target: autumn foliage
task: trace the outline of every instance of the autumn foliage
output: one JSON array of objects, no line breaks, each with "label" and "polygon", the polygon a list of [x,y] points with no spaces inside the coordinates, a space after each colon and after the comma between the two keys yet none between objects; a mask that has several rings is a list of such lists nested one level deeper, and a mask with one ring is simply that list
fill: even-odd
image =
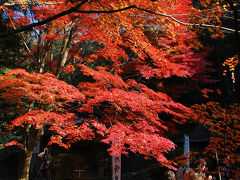
[{"label": "autumn foliage", "polygon": [[[63,72],[64,69],[71,63],[73,59],[77,59],[81,63],[88,61],[88,56],[83,58],[81,55],[81,50],[80,46],[83,41],[95,41],[101,43],[104,47],[99,49],[96,53],[103,58],[111,62],[116,72],[121,72],[122,65],[131,61],[135,62],[141,75],[147,78],[155,77],[160,78],[167,78],[173,75],[185,77],[199,72],[199,64],[201,64],[199,57],[194,57],[192,49],[201,47],[200,43],[196,40],[197,36],[194,31],[190,31],[191,27],[185,26],[170,18],[166,15],[178,15],[176,20],[190,23],[193,15],[185,15],[192,12],[191,1],[157,1],[152,3],[148,3],[144,0],[141,1],[115,1],[110,3],[110,1],[92,1],[86,2],[82,1],[83,5],[77,10],[39,27],[35,27],[35,31],[38,43],[30,48],[31,52],[28,57],[34,61],[36,66],[39,70],[47,66],[58,74]],[[80,1],[69,2],[51,1],[52,5],[46,5],[47,1],[43,1],[41,5],[36,6],[31,9],[32,14],[25,15],[5,8],[12,19],[15,28],[32,23],[30,19],[36,21],[40,21],[51,17],[66,10],[74,7],[81,3]],[[60,47],[60,54],[56,58],[53,52],[53,43],[60,39],[64,41]],[[126,7],[132,7],[124,11],[109,13],[112,11],[124,8]],[[149,11],[157,12],[159,14],[150,13],[141,9],[147,9]],[[135,54],[135,58],[132,58],[130,54]],[[54,62],[59,65],[53,67]],[[149,62],[144,59],[152,59]],[[134,8],[135,7],[140,7],[140,9]]]},{"label": "autumn foliage", "polygon": [[[57,134],[53,135],[49,144],[56,143],[64,147],[68,148],[72,142],[86,139],[90,140],[97,135],[102,137],[104,143],[112,144],[109,150],[114,154],[125,153],[129,150],[143,154],[147,156],[154,157],[160,162],[167,162],[162,153],[169,151],[176,146],[164,136],[164,132],[167,128],[164,124],[164,120],[159,119],[158,113],[168,113],[180,118],[184,118],[186,113],[190,113],[189,109],[180,104],[174,102],[166,94],[152,91],[144,85],[132,80],[125,82],[118,75],[114,75],[102,69],[95,71],[83,65],[81,67],[84,75],[91,76],[96,80],[96,83],[82,82],[77,85],[81,91],[70,85],[57,79],[51,74],[28,73],[24,70],[19,69],[10,71],[1,78],[2,98],[9,102],[16,103],[18,107],[27,112],[13,121],[9,128],[32,126],[36,129],[40,129],[49,124],[49,129]],[[102,114],[98,117],[93,115],[89,116],[81,125],[77,125],[74,121],[78,118],[72,113],[66,112],[73,102],[78,102],[78,112],[87,112],[94,115],[94,108]],[[15,145],[19,144],[14,141],[6,145]]]},{"label": "autumn foliage", "polygon": [[[230,105],[224,105],[223,103],[215,101],[210,101],[208,102],[194,105],[193,107],[198,117],[197,121],[201,124],[205,125],[208,129],[210,133],[210,140],[209,144],[206,148],[204,153],[208,155],[209,157],[216,158],[216,154],[219,158],[219,161],[223,164],[230,164],[234,165],[234,164],[239,162],[239,158],[238,150],[240,145],[239,136],[239,104],[235,103]],[[212,90],[208,90],[207,95],[211,95],[216,92]],[[216,90],[219,92],[220,94],[220,90]]]},{"label": "autumn foliage", "polygon": [[[80,104],[85,100],[85,96],[76,88],[66,83],[55,78],[53,74],[45,73],[46,74],[32,73],[28,73],[22,69],[15,69],[17,70],[12,70],[0,77],[1,91],[1,98],[11,103],[16,104],[17,110],[23,114],[16,118],[9,127],[9,130],[19,126],[26,128],[27,125],[31,125],[36,129],[42,129],[45,125],[50,125],[49,129],[61,135],[58,139],[54,138],[54,143],[57,143],[62,146],[69,147],[62,143],[61,139],[66,136],[71,132],[79,133],[78,127],[76,127],[74,121],[76,117],[73,113],[67,112],[67,108],[69,105],[69,103],[77,102]],[[83,140],[88,135],[82,135]]]},{"label": "autumn foliage", "polygon": [[[48,124],[50,130],[55,132],[49,144],[56,143],[67,148],[75,141],[95,138],[110,145],[109,151],[116,155],[130,151],[156,158],[159,162],[166,165],[167,161],[164,154],[176,146],[163,134],[167,131],[166,119],[161,119],[159,114],[169,114],[176,118],[188,118],[191,112],[188,108],[179,103],[173,101],[167,94],[154,91],[144,84],[148,79],[155,78],[161,79],[174,76],[185,77],[191,77],[195,74],[202,72],[207,64],[204,60],[205,53],[194,53],[201,49],[201,45],[197,40],[197,34],[191,26],[185,25],[185,22],[194,22],[194,16],[198,17],[189,0],[183,0],[171,1],[167,0],[150,2],[145,0],[132,1],[128,0],[124,1],[120,0],[113,1],[105,0],[47,1],[31,2],[24,6],[17,1],[13,1],[19,6],[20,11],[5,5],[0,6],[9,18],[9,24],[15,31],[20,33],[23,41],[30,35],[22,31],[31,30],[30,36],[34,40],[30,43],[25,43],[26,49],[26,56],[20,60],[24,63],[29,63],[32,68],[33,73],[20,69],[13,70],[0,77],[1,98],[9,102],[15,103],[23,114],[11,122],[10,129],[20,126],[26,128],[32,127],[32,131],[42,129]],[[77,88],[58,79],[66,77],[66,73],[75,73],[81,74]],[[94,49],[89,54],[85,53],[83,45],[94,43],[99,47]],[[77,118],[83,114],[88,114],[86,118],[79,123]],[[106,62],[105,66],[98,66],[96,62]]]},{"label": "autumn foliage", "polygon": [[180,104],[175,102],[168,96],[160,92],[156,92],[150,89],[145,85],[129,79],[125,83],[118,75],[114,75],[101,68],[97,71],[91,69],[83,65],[82,64],[81,69],[84,75],[92,76],[96,83],[80,82],[78,86],[81,92],[85,94],[88,100],[78,111],[84,111],[93,112],[95,107],[103,115],[97,120],[101,123],[105,124],[105,128],[109,128],[106,134],[106,138],[102,141],[106,143],[114,142],[109,150],[115,154],[127,152],[129,150],[150,156],[154,156],[159,161],[167,161],[161,154],[174,147],[174,144],[165,137],[163,136],[164,132],[167,128],[164,124],[165,120],[159,118],[158,114],[163,113],[171,114],[177,118],[182,118],[186,117],[187,113],[191,113],[189,109]]}]

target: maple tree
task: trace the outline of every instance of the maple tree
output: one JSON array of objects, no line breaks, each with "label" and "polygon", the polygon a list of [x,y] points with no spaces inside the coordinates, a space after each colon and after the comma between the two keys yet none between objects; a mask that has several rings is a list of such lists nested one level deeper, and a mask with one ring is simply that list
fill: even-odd
[{"label": "maple tree", "polygon": [[[233,54],[227,56],[230,57],[225,61],[224,66],[229,66],[229,69],[231,73],[230,77],[231,76],[234,88],[234,94],[236,97],[236,101],[238,101],[239,103],[240,97],[239,90],[240,85],[239,81],[240,79],[239,74],[239,68],[240,68],[238,60],[239,58],[240,51],[239,30],[239,12],[238,14],[239,8],[239,2],[234,0],[228,0],[224,1],[218,0],[220,1],[199,1],[203,9],[203,13],[207,15],[203,18],[205,22],[210,21],[217,26],[213,27],[209,28],[209,29],[212,34],[212,38],[224,37],[230,33],[234,33],[234,35],[232,39],[235,43],[231,43],[233,50]],[[229,26],[227,27],[221,28],[224,26]],[[226,71],[223,73],[226,74]]]},{"label": "maple tree", "polygon": [[[207,34],[213,39],[221,38],[227,36],[227,40],[231,39],[231,43],[227,44],[232,48],[229,52],[223,47],[220,48],[221,52],[224,49],[223,53],[217,53],[218,59],[224,53],[225,57],[215,64],[220,65],[222,63],[224,70],[223,75],[226,77],[219,77],[221,78],[217,84],[221,84],[221,88],[228,92],[222,93],[219,89],[215,90],[204,90],[204,96],[208,98],[208,100],[204,100],[199,104],[194,105],[193,107],[198,118],[194,120],[206,127],[207,127],[210,133],[210,139],[209,144],[206,148],[204,154],[200,154],[203,156],[212,158],[217,160],[217,166],[220,164],[219,170],[223,167],[231,167],[232,174],[239,166],[239,152],[238,154],[239,146],[239,99],[239,57],[240,50],[239,41],[239,1],[226,0],[228,1],[199,1],[195,5],[199,7],[198,17],[194,17],[194,21],[203,25],[203,27],[208,27],[209,32]],[[227,82],[229,76],[231,78],[232,84]],[[218,44],[217,39],[213,44],[217,46]],[[223,43],[227,43],[227,41],[223,41]],[[238,175],[234,175],[232,176],[238,177]],[[221,176],[219,171],[219,178]]]},{"label": "maple tree", "polygon": [[195,105],[194,107],[199,113],[201,118],[200,123],[207,125],[212,133],[212,137],[210,139],[210,144],[208,148],[207,146],[207,152],[211,152],[215,158],[216,151],[217,152],[222,156],[226,158],[227,155],[231,156],[231,163],[233,164],[238,161],[239,157],[238,156],[237,150],[239,147],[239,129],[238,116],[239,118],[238,112],[237,112],[239,108],[237,104],[235,104],[228,107],[230,108],[225,108],[221,107],[220,103],[216,102],[207,102],[209,103],[199,105]]},{"label": "maple tree", "polygon": [[[91,1],[84,0],[80,1],[41,1],[37,2],[13,1],[13,5],[19,5],[19,9],[12,8],[11,3],[2,4],[1,8],[9,18],[9,24],[20,36],[25,45],[27,57],[21,60],[31,64],[33,74],[19,69],[13,70],[1,77],[1,98],[14,103],[21,109],[21,116],[12,121],[10,128],[23,127],[28,137],[22,142],[11,141],[8,145],[21,145],[24,151],[22,170],[19,174],[19,179],[28,179],[28,170],[31,154],[43,131],[44,125],[50,125],[49,129],[54,131],[58,135],[53,135],[49,143],[56,143],[67,148],[72,142],[84,139],[91,139],[96,136],[100,137],[101,141],[110,145],[109,151],[113,154],[126,153],[131,151],[143,154],[147,157],[155,157],[161,164],[171,167],[163,154],[172,149],[175,145],[165,137],[164,133],[167,129],[165,120],[158,115],[164,113],[170,114],[177,118],[187,118],[191,112],[188,108],[174,101],[166,94],[152,90],[143,83],[151,78],[168,78],[172,76],[189,77],[204,70],[204,55],[200,53],[196,54],[194,50],[201,48],[201,44],[197,41],[197,35],[186,22],[193,22],[196,13],[189,0],[179,1],[159,1],[149,2],[144,0],[132,1]],[[84,78],[79,79],[78,89],[58,79],[64,78],[65,73],[80,71]],[[82,42],[96,42],[102,45],[90,54],[83,55]],[[75,124],[76,116],[71,112],[87,113],[88,117],[82,122],[80,126]],[[89,68],[88,65],[100,61],[108,62],[106,66]],[[24,34],[23,30],[31,30],[30,35],[35,40],[28,44],[26,37],[30,34]],[[87,76],[91,77],[89,81],[85,80]]]},{"label": "maple tree", "polygon": [[[74,133],[80,133],[81,126],[77,127],[75,125],[74,120],[76,116],[72,113],[66,112],[68,103],[76,102],[80,103],[84,100],[85,96],[76,88],[66,83],[55,78],[54,75],[47,73],[43,74],[35,73],[30,74],[22,69],[16,69],[11,71],[0,77],[1,85],[1,98],[16,105],[16,109],[21,115],[14,120],[13,120],[8,129],[12,129],[15,127],[22,127],[22,134],[21,143],[14,140],[6,144],[6,146],[13,145],[20,145],[22,148],[22,158],[24,158],[19,167],[19,179],[24,178],[28,178],[28,174],[32,153],[38,142],[42,134],[43,134],[44,126],[49,124],[51,125],[50,129],[60,135],[52,136],[52,142],[57,143],[63,146],[67,147],[67,145],[61,143],[60,137],[64,137],[67,136],[68,132],[74,131]],[[87,133],[81,136],[84,140],[83,136],[87,137]]]},{"label": "maple tree", "polygon": [[[210,21],[219,27],[218,28],[212,27],[208,30],[213,33],[211,38],[230,36],[234,43],[229,44],[232,48],[232,52],[228,54],[226,60],[221,60],[223,61],[222,65],[224,68],[223,74],[226,78],[225,81],[230,76],[232,83],[228,88],[228,97],[224,97],[224,96],[219,89],[215,90],[204,90],[204,97],[209,98],[206,103],[199,104],[193,106],[196,111],[200,117],[199,122],[207,126],[212,133],[212,136],[210,140],[210,144],[206,151],[215,154],[217,152],[228,161],[224,163],[231,163],[234,165],[239,158],[237,152],[238,147],[239,149],[239,142],[234,137],[238,137],[239,131],[238,123],[239,117],[239,102],[240,98],[239,93],[239,88],[240,84],[239,77],[239,55],[240,51],[239,30],[239,12],[239,2],[234,0],[229,0],[223,1],[219,1],[199,1],[201,5],[204,10],[205,18],[205,22]],[[225,25],[229,26],[226,30],[220,28]],[[230,161],[225,158],[230,155]],[[221,96],[220,100],[215,96]],[[229,32],[234,33],[234,35],[228,34]],[[226,98],[225,102],[222,101]],[[218,33],[220,29],[220,34]]]},{"label": "maple tree", "polygon": [[197,116],[198,117],[196,121],[201,124],[208,128],[210,137],[209,145],[205,147],[203,154],[209,158],[216,159],[218,168],[218,170],[222,170],[223,167],[231,167],[231,172],[238,169],[239,155],[238,151],[239,147],[239,103],[226,104],[226,102],[217,100],[216,96],[218,96],[222,99],[225,99],[219,89],[215,90],[207,89],[203,89],[204,97],[208,99],[206,103],[198,104],[193,105],[192,107],[195,111]]}]

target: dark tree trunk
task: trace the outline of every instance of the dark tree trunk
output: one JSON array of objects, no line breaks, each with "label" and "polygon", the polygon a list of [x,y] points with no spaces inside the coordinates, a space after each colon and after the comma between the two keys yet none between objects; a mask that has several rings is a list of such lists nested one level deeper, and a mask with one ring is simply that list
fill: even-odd
[{"label": "dark tree trunk", "polygon": [[28,180],[29,178],[29,174],[30,164],[32,156],[32,152],[34,151],[28,151],[22,150],[21,154],[20,152],[20,157],[18,167],[18,180]]},{"label": "dark tree trunk", "polygon": [[40,139],[43,134],[43,127],[40,129],[35,129],[33,126],[29,125],[26,129],[25,144],[20,154],[19,162],[18,167],[18,180],[29,180],[29,176],[30,166],[32,155],[34,151],[34,150],[38,143]]}]

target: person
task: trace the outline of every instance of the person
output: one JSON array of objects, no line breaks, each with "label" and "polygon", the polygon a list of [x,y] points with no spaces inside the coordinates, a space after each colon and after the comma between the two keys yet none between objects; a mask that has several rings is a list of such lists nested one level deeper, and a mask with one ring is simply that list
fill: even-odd
[{"label": "person", "polygon": [[190,168],[186,170],[184,176],[185,174],[185,180],[213,180],[213,178],[210,174],[207,178],[206,175],[206,164],[207,164],[205,160],[204,159],[200,159],[198,163],[198,165],[196,169],[192,169]]},{"label": "person", "polygon": [[185,168],[184,170],[185,163],[184,162],[180,162],[180,165],[178,169],[177,168],[176,176],[176,180],[185,180],[184,174]]},{"label": "person", "polygon": [[223,169],[225,172],[224,171],[225,177],[225,179],[229,180],[233,178],[232,169],[232,167],[230,157],[229,155],[226,155],[226,162]]},{"label": "person", "polygon": [[191,168],[187,168],[184,173],[185,180],[195,180],[196,179],[194,170]]},{"label": "person", "polygon": [[51,179],[50,170],[50,168],[49,170],[52,160],[52,158],[47,147],[43,149],[45,150],[44,151],[38,154],[38,158],[42,161],[41,162],[40,170],[44,179],[49,180]]},{"label": "person", "polygon": [[210,174],[207,179],[208,180],[213,180],[213,178]]},{"label": "person", "polygon": [[167,170],[164,175],[164,180],[176,180],[175,173],[171,170]]},{"label": "person", "polygon": [[205,160],[204,159],[200,159],[198,165],[198,166],[195,171],[195,175],[198,180],[205,180],[206,178],[205,170],[206,168],[206,164],[207,164]]}]

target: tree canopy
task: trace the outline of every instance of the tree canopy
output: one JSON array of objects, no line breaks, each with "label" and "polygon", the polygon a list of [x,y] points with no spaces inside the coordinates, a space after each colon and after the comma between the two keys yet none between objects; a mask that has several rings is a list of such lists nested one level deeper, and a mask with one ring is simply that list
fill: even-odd
[{"label": "tree canopy", "polygon": [[[48,125],[49,129],[55,132],[49,144],[55,143],[68,148],[73,141],[95,138],[110,145],[109,151],[113,154],[126,153],[130,150],[156,159],[164,165],[172,167],[163,155],[175,146],[164,134],[167,129],[167,119],[162,118],[160,114],[167,114],[173,117],[183,119],[193,115],[190,109],[172,100],[167,94],[153,90],[146,83],[150,78],[165,79],[173,76],[184,77],[191,77],[196,74],[208,70],[208,63],[204,59],[207,51],[201,52],[202,45],[198,40],[198,32],[194,27],[202,27],[213,28],[215,34],[230,29],[217,26],[221,12],[221,5],[212,3],[207,4],[203,1],[196,5],[202,8],[206,8],[213,4],[212,11],[202,11],[195,8],[190,0],[174,0],[152,1],[140,0],[136,1],[128,0],[111,1],[107,0],[77,0],[49,1],[16,1],[2,3],[1,8],[8,21],[8,25],[13,29],[12,33],[18,33],[26,48],[25,57],[19,57],[21,62],[29,64],[30,70],[16,69],[12,70],[0,77],[1,85],[1,98],[21,108],[21,115],[11,122],[10,128],[23,127],[23,138],[21,142],[14,141],[7,145],[21,144],[25,154],[29,156],[43,132],[43,128]],[[77,78],[78,85],[75,87],[61,80],[72,72],[73,77]],[[95,44],[90,53],[84,53],[85,44]],[[27,170],[23,169],[18,177],[26,177]],[[78,120],[83,115],[83,120]]]}]

